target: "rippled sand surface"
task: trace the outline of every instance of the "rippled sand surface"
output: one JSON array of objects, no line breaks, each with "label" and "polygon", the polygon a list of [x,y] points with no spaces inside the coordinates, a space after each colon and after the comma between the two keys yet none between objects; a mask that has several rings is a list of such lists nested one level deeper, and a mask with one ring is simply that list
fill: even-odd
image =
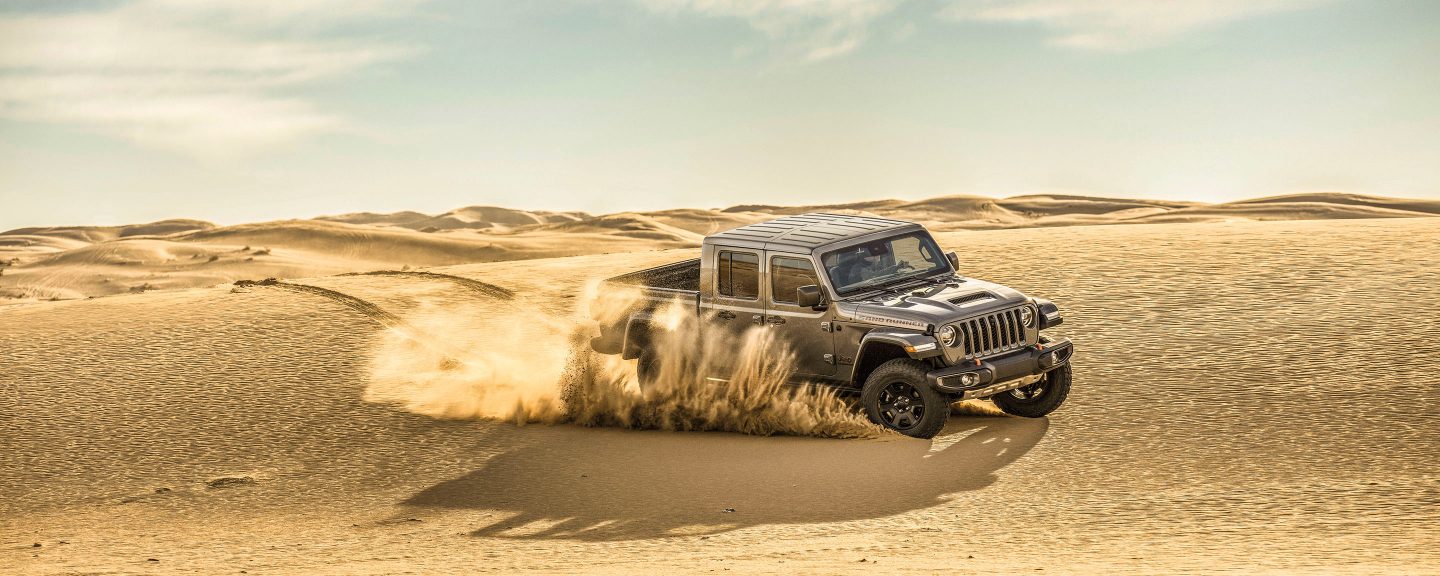
[{"label": "rippled sand surface", "polygon": [[[496,307],[469,284],[432,277],[350,276],[302,281],[352,298],[333,298],[320,291],[204,289],[0,308],[0,572],[27,574],[114,573],[264,573],[611,572],[869,573],[899,571],[927,573],[1440,573],[1440,264],[1440,219],[1077,227],[940,234],[941,244],[959,251],[968,273],[1054,299],[1067,315],[1060,332],[1076,340],[1075,388],[1066,406],[1046,420],[956,415],[939,439],[822,440],[436,420],[361,400],[385,313],[403,316],[424,302]],[[585,280],[685,256],[686,250],[463,266],[439,271],[510,288],[550,313],[570,310]]]}]

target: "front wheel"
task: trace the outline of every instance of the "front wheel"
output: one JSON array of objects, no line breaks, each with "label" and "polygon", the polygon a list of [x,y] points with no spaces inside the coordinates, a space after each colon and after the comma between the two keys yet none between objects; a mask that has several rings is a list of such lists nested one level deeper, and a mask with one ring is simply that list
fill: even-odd
[{"label": "front wheel", "polygon": [[1067,397],[1071,386],[1071,366],[1067,363],[1050,371],[1039,381],[1031,385],[996,394],[990,398],[998,408],[1008,414],[1032,418],[1037,418],[1047,415],[1060,407]]},{"label": "front wheel", "polygon": [[914,359],[900,358],[885,362],[872,372],[863,385],[861,400],[867,415],[871,421],[909,436],[926,439],[934,437],[944,426],[948,418],[950,399],[930,387],[926,377],[927,365]]}]

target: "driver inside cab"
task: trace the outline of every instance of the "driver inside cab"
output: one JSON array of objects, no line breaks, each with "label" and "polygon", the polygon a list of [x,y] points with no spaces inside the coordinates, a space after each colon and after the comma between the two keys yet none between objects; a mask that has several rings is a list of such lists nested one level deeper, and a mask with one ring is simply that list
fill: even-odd
[{"label": "driver inside cab", "polygon": [[841,265],[836,276],[842,285],[848,286],[861,283],[888,273],[891,266],[888,247],[885,242],[876,242],[857,247],[851,252],[841,254],[839,259]]}]

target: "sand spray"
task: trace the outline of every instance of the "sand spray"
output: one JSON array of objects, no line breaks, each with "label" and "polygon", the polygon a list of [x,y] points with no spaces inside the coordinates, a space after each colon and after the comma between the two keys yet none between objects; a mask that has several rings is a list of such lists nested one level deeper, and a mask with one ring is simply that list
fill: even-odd
[{"label": "sand spray", "polygon": [[598,325],[614,321],[630,310],[639,293],[600,288],[592,282],[575,313],[559,315],[520,301],[479,300],[467,304],[424,302],[413,312],[403,316],[406,326],[385,330],[373,358],[365,399],[433,417],[451,419],[483,418],[525,423],[572,423],[581,425],[670,430],[718,430],[763,435],[777,434],[834,437],[874,437],[885,433],[828,388],[786,385],[793,372],[793,355],[762,326],[739,334],[700,329],[692,310],[676,305],[658,308],[650,323],[658,365],[656,383],[641,390],[635,375],[635,362],[592,352],[588,341],[599,334]]}]

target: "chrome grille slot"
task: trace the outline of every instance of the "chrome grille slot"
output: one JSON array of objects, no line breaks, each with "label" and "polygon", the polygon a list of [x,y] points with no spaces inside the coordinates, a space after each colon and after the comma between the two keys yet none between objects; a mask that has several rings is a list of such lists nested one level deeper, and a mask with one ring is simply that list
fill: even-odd
[{"label": "chrome grille slot", "polygon": [[1020,320],[1019,308],[1013,308],[961,321],[955,324],[964,339],[962,350],[965,358],[984,358],[1018,349],[1028,344],[1025,329]]},{"label": "chrome grille slot", "polygon": [[999,347],[998,317],[995,315],[989,315],[984,318],[987,338],[987,350],[993,350]]}]

